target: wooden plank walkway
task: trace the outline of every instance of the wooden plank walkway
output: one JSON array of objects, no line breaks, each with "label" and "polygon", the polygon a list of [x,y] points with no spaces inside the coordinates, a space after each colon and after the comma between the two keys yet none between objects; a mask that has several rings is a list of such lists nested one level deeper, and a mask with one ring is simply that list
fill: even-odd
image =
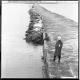
[{"label": "wooden plank walkway", "polygon": [[[78,55],[73,55],[73,51],[71,50],[69,50],[63,49],[61,61],[61,63],[58,63],[57,59],[54,63],[53,59],[55,48],[54,49],[54,44],[47,43],[44,41],[43,53],[45,58],[46,58],[47,69],[47,73],[49,78],[78,78],[78,60],[76,60],[78,57]],[[67,55],[66,53],[67,51]]]}]

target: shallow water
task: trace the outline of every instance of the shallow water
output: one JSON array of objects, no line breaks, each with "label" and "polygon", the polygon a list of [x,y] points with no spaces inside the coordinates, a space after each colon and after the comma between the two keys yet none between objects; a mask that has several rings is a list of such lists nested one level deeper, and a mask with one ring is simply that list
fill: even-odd
[{"label": "shallow water", "polygon": [[[22,42],[18,41],[20,42],[15,42],[15,46],[14,43],[9,45],[11,45],[11,48],[7,47],[9,48],[5,48],[7,49],[3,51],[2,58],[2,77],[9,77],[24,78],[42,78],[42,64],[41,59],[42,51],[42,47],[36,47],[30,46],[23,41],[24,42]],[[9,50],[10,49],[12,50]]]},{"label": "shallow water", "polygon": [[29,5],[19,4],[5,4],[3,5],[2,14],[3,12],[2,17],[3,17],[2,22],[2,53],[1,57],[2,55],[1,64],[2,64],[1,71],[2,75],[0,76],[3,78],[40,78],[44,77],[42,75],[42,64],[41,60],[42,50],[42,46],[39,46],[37,47],[27,43],[26,42],[24,39],[25,35],[25,32],[27,28],[26,26],[28,26],[29,20],[29,16],[28,12],[29,8]]},{"label": "shallow water", "polygon": [[[5,48],[7,49],[3,51],[2,58],[2,77],[5,77],[10,78],[8,77],[12,78],[16,78],[14,77],[19,78],[42,78],[42,64],[41,59],[42,51],[42,47],[34,47],[27,44],[23,41],[24,42],[22,42],[18,41],[20,42],[15,42],[15,46],[14,43],[9,45],[11,45],[11,48],[7,47],[9,48]],[[10,49],[12,50],[9,50]]]}]

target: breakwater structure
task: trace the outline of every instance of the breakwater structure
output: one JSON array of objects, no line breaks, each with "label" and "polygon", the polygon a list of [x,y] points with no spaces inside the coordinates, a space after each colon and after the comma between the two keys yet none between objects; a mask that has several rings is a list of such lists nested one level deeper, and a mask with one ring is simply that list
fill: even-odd
[{"label": "breakwater structure", "polygon": [[[44,66],[42,68],[43,73],[43,77],[46,78],[78,78],[78,24],[74,21],[63,16],[49,11],[43,7],[38,4],[34,4],[30,10],[31,13],[34,14],[39,14],[42,18],[42,24],[43,24],[41,29],[43,30],[40,32],[41,36],[39,39],[39,41],[40,39],[39,43],[41,40],[43,47],[43,52],[44,60],[43,58]],[[53,57],[55,49],[54,47],[56,42],[56,39],[58,35],[61,35],[63,43],[62,54],[61,59],[61,63],[53,62]],[[44,35],[45,37],[44,33],[46,32],[47,33],[50,39],[49,41],[43,40]],[[35,41],[38,40],[38,39],[37,37]],[[39,36],[38,34],[37,36]]]}]

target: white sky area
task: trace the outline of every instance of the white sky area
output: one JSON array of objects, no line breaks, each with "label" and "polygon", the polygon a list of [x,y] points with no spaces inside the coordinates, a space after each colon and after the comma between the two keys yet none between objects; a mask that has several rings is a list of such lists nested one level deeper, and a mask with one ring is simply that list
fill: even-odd
[{"label": "white sky area", "polygon": [[[37,47],[39,48],[34,48],[28,45],[27,44],[23,39],[24,37],[25,39],[25,32],[29,23],[30,17],[28,13],[28,10],[31,8],[32,4],[25,4],[17,3],[19,4],[13,3],[4,3],[4,2],[3,0],[2,9],[2,27],[1,25],[2,32],[1,30],[2,34],[1,36],[2,38],[2,50],[1,50],[2,52],[1,65],[2,63],[1,67],[2,65],[1,69],[1,73],[3,78],[8,77],[13,78],[11,77],[21,78],[38,77],[38,78],[40,77],[41,79],[42,75],[41,68],[42,67],[41,62],[41,57],[42,53],[41,48]],[[64,3],[56,4],[40,4],[40,5],[53,12],[58,13],[77,22],[78,22],[78,6],[77,2],[75,3],[71,3],[67,4],[66,3],[62,4]]]},{"label": "white sky area", "polygon": [[78,4],[76,3],[63,3],[65,4],[61,3],[63,4],[59,3],[57,4],[41,4],[41,6],[42,6],[49,10],[50,11],[57,13],[62,15],[75,21],[78,22]]},{"label": "white sky area", "polygon": [[[56,13],[60,14],[67,17],[67,18],[69,18],[75,21],[78,22],[78,1],[42,1],[42,4],[39,4],[49,10]],[[3,3],[9,4],[7,5],[8,6],[8,5],[13,5],[13,6],[15,5],[18,4],[18,6],[21,6],[22,5],[25,6],[25,8],[27,8],[26,10],[28,9],[28,7],[31,7],[32,6],[32,4],[27,4],[30,3],[30,1],[27,2],[27,1],[25,2],[25,1],[9,1],[9,2],[8,1],[3,1]],[[40,1],[37,1],[37,3],[40,3]],[[21,9],[24,7],[21,7]],[[47,5],[46,3],[48,3]],[[33,1],[34,2],[34,1]],[[24,5],[23,5],[24,4]],[[31,6],[30,5],[31,5]],[[12,10],[13,10],[13,9]]]}]

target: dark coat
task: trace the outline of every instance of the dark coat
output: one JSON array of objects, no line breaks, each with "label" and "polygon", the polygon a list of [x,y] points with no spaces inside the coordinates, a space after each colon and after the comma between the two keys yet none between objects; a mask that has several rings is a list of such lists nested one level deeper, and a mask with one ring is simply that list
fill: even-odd
[{"label": "dark coat", "polygon": [[45,39],[43,40],[49,41],[50,40],[48,35],[49,34],[45,33]]},{"label": "dark coat", "polygon": [[[61,40],[58,40],[55,45],[55,51],[54,55],[57,56],[61,56],[61,51],[63,44]],[[59,45],[60,45],[60,46],[59,47]]]}]

